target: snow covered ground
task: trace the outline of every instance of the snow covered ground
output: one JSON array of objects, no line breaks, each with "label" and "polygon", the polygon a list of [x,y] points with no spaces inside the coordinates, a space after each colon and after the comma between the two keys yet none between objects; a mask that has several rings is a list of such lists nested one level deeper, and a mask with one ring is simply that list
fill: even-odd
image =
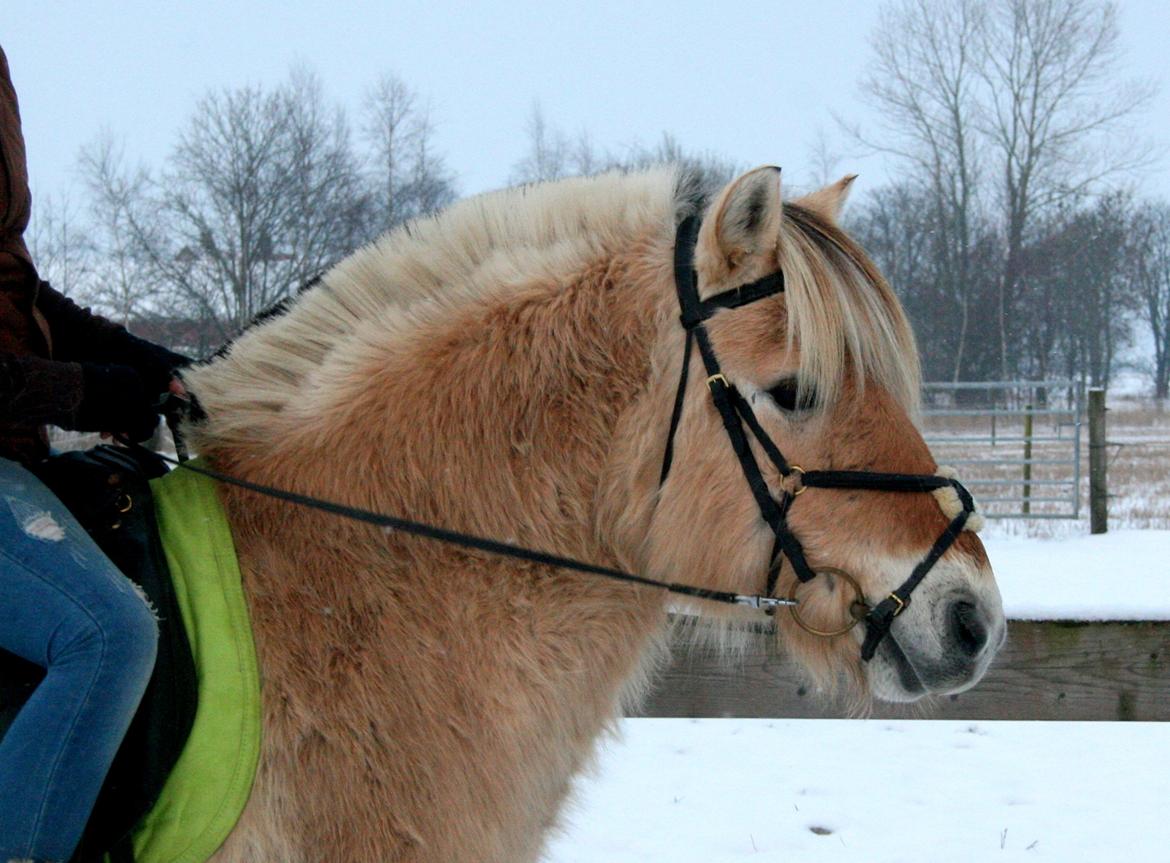
[{"label": "snow covered ground", "polygon": [[[1043,620],[1047,619],[1086,620],[1170,620],[1170,530],[1117,529],[1101,535],[1084,535],[1048,540],[988,536],[983,539],[1010,619]],[[1164,859],[1170,861],[1170,848]]]},{"label": "snow covered ground", "polygon": [[[984,861],[1091,861],[1095,863],[1167,863],[1170,859],[1170,723],[1075,723],[848,720],[628,719],[621,724],[621,738],[604,746],[597,774],[579,781],[579,805],[569,810],[566,833],[551,846],[547,863],[715,863],[744,860],[826,863],[977,863]],[[1104,535],[1041,540],[991,534],[985,539],[1010,619],[1170,620],[1170,530],[1120,529]]]},{"label": "snow covered ground", "polygon": [[1155,863],[1170,861],[1170,821],[1165,808],[1170,792],[1170,723],[1066,723],[914,721],[629,719],[622,723],[622,739],[603,748],[599,775],[579,781],[578,804],[569,810],[565,833],[552,842],[546,863],[714,863],[749,860],[813,863],[975,863],[982,861],[1073,861]]}]

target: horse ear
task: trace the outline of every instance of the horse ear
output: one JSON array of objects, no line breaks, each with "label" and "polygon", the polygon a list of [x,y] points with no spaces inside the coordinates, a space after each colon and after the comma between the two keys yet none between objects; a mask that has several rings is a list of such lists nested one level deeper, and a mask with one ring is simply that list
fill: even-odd
[{"label": "horse ear", "polygon": [[821,216],[832,223],[836,221],[848,196],[853,181],[857,178],[857,174],[849,174],[832,184],[797,199],[794,203]]},{"label": "horse ear", "polygon": [[782,211],[780,188],[780,168],[765,165],[739,177],[724,188],[704,219],[698,240],[697,263],[700,257],[710,283],[719,282],[736,273],[761,256],[774,254],[779,239]]}]

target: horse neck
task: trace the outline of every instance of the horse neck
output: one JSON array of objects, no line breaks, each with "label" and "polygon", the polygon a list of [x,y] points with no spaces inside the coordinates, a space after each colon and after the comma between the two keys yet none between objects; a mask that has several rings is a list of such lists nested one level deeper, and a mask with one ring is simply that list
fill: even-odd
[{"label": "horse neck", "polygon": [[[488,555],[469,555],[439,543],[383,532],[227,490],[226,498],[250,595],[269,705],[312,703],[312,709],[288,710],[265,731],[270,751],[297,752],[323,728],[353,727],[354,754],[325,761],[320,784],[291,772],[280,792],[305,799],[293,812],[313,811],[319,785],[357,811],[375,799],[378,817],[416,825],[434,849],[427,859],[535,860],[543,834],[605,724],[644,693],[663,619],[661,595],[651,591]],[[568,283],[515,292],[478,308],[443,314],[388,347],[366,346],[367,359],[339,378],[335,402],[310,409],[258,458],[240,449],[216,454],[249,476],[404,516],[602,563],[618,562],[597,529],[605,476],[620,472],[611,453],[618,427],[628,424],[650,375],[649,358],[669,283],[669,262],[669,241],[653,255],[620,256],[599,262]],[[474,812],[489,799],[493,854],[484,852],[477,818],[450,820],[449,812]],[[355,778],[369,775],[399,795],[387,801]]]},{"label": "horse neck", "polygon": [[288,482],[300,490],[553,552],[613,562],[598,535],[598,497],[619,418],[646,385],[659,305],[669,279],[669,251],[660,240],[646,240],[631,251],[598,261],[562,285],[540,284],[502,293],[488,304],[476,303],[424,321],[390,345],[359,351],[367,359],[338,376],[337,397],[309,423],[290,418],[277,455],[259,460],[221,452],[221,458],[246,470],[259,465],[263,479]]}]

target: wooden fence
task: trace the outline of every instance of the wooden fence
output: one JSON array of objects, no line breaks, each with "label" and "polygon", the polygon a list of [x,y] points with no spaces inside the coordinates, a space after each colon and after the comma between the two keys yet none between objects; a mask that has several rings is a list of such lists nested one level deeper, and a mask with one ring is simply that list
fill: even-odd
[{"label": "wooden fence", "polygon": [[[1134,622],[1010,621],[1008,641],[985,678],[971,691],[911,706],[877,705],[871,715],[880,718],[999,720],[1170,721],[1170,622]],[[775,637],[761,630],[742,659],[732,660],[710,651],[678,647],[675,660],[640,713],[645,716],[811,718],[845,717],[845,706],[828,704],[807,686],[792,663],[777,651]]]}]

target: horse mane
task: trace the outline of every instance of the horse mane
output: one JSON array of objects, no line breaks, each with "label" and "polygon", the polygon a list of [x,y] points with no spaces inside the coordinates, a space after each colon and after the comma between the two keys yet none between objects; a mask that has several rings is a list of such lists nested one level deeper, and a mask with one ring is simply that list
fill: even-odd
[{"label": "horse mane", "polygon": [[195,441],[254,442],[278,414],[313,387],[322,369],[360,347],[356,332],[374,325],[383,328],[378,340],[385,345],[423,323],[475,303],[486,305],[516,289],[535,284],[563,285],[596,261],[612,254],[646,231],[666,232],[698,206],[693,181],[673,167],[665,167],[639,173],[617,172],[508,189],[465,199],[437,214],[405,223],[342,260],[282,309],[247,328],[215,358],[185,374],[208,417],[195,432]]},{"label": "horse mane", "polygon": [[787,344],[799,343],[801,386],[815,385],[819,399],[829,404],[840,395],[842,385],[850,374],[860,390],[868,379],[888,391],[913,419],[919,415],[921,372],[914,333],[894,292],[861,247],[831,220],[797,203],[784,203],[780,263],[786,278]]},{"label": "horse mane", "polygon": [[[351,254],[278,309],[249,327],[210,361],[184,374],[208,416],[193,432],[195,444],[252,443],[274,432],[278,415],[336,377],[328,372],[329,366],[351,366],[371,344],[390,345],[419,326],[474,304],[488,305],[521,288],[547,284],[550,298],[587,268],[648,235],[668,238],[680,220],[702,208],[706,198],[695,177],[671,166],[633,173],[618,172],[507,189],[466,199],[433,216],[408,222]],[[892,291],[862,250],[836,226],[798,204],[785,204],[780,261],[788,280],[788,342],[799,336],[802,378],[814,382],[823,397],[837,393],[848,369],[885,387],[913,412],[918,400],[918,360],[912,332]],[[376,337],[353,338],[371,327],[378,328]]]}]

